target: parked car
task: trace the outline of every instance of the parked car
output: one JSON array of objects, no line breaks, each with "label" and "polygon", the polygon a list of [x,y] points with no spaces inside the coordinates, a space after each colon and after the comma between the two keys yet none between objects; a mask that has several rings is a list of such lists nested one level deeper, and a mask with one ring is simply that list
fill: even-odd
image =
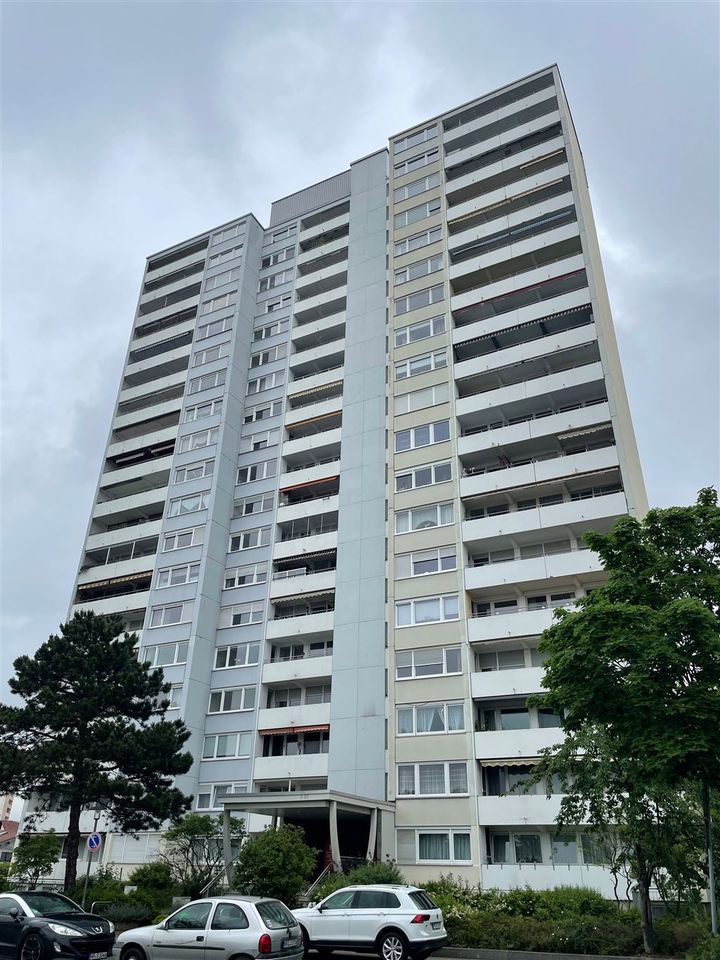
[{"label": "parked car", "polygon": [[318,950],[322,954],[338,949],[377,953],[384,960],[406,960],[411,957],[421,960],[447,944],[447,936],[441,911],[426,892],[416,887],[403,885],[367,885],[341,888],[314,906],[292,911],[300,924],[305,948]]},{"label": "parked car", "polygon": [[114,926],[110,921],[86,912],[77,904],[63,895],[35,890],[0,894],[0,957],[4,960],[36,960],[80,958],[84,960],[103,960],[111,955],[114,939]]},{"label": "parked car", "polygon": [[204,898],[184,905],[161,923],[126,931],[117,937],[112,956],[121,960],[178,960],[203,960],[210,955],[215,960],[234,960],[272,956],[272,960],[302,960],[303,944],[299,925],[287,907],[279,900],[230,894],[225,896]]}]

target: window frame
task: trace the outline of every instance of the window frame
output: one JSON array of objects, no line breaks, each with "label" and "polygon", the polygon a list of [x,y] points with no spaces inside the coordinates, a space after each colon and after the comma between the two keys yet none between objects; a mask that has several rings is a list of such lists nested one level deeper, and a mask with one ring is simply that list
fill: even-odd
[{"label": "window frame", "polygon": [[[396,762],[396,799],[407,798],[421,799],[443,797],[469,796],[468,761],[441,760],[432,761]],[[443,766],[444,791],[440,793],[428,793],[420,792],[420,768],[429,766]],[[465,791],[450,791],[451,781],[450,769],[453,765],[465,767]],[[414,788],[413,793],[400,792],[400,768],[413,768],[414,774]]]}]

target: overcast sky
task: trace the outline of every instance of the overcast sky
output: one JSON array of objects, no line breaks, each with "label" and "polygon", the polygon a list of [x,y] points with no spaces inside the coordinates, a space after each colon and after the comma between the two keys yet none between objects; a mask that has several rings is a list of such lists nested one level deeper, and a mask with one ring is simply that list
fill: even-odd
[{"label": "overcast sky", "polygon": [[267,225],[271,201],[347,168],[350,162],[385,145],[389,135],[556,61],[560,67],[586,161],[628,392],[651,505],[688,504],[700,487],[718,479],[718,6],[714,3],[270,3],[158,2],[6,3],[3,14],[3,146],[2,665],[7,678],[13,657],[36,649],[65,618],[106,438],[146,255],[250,211]]}]

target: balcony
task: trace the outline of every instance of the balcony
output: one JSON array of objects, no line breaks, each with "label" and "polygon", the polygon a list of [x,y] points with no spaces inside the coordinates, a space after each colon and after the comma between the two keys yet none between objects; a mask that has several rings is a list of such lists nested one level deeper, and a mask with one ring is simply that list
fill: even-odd
[{"label": "balcony", "polygon": [[343,404],[343,397],[341,392],[336,395],[328,398],[322,398],[302,406],[286,410],[285,417],[285,424],[288,429],[309,419],[313,420],[322,417],[341,413]]},{"label": "balcony", "polygon": [[[281,525],[294,521],[331,513],[337,514],[339,503],[338,492],[327,496],[310,499],[295,503],[278,506],[277,523]],[[291,535],[288,539],[294,539]],[[304,536],[311,534],[300,534]],[[283,536],[283,540],[287,539]]]},{"label": "balcony", "polygon": [[[146,571],[150,574],[155,563],[156,549],[151,552],[130,558],[107,563],[97,563],[82,567],[77,580],[79,587],[99,581],[113,580],[119,578],[133,577]],[[157,547],[156,538],[147,538],[151,544],[154,539]],[[86,553],[84,563],[90,563]]]},{"label": "balcony", "polygon": [[304,462],[311,458],[318,460],[340,455],[341,428],[340,427],[323,432],[314,434],[294,440],[287,440],[283,443],[282,456],[286,462],[297,460]]},{"label": "balcony", "polygon": [[539,756],[541,750],[559,744],[564,739],[564,732],[559,728],[536,728],[531,729],[492,731],[483,731],[474,733],[475,749],[475,757],[479,760],[504,759],[516,761],[527,758],[533,758]]},{"label": "balcony", "polygon": [[346,310],[346,288],[342,286],[316,295],[295,303],[294,312],[296,322],[300,325],[322,319]]},{"label": "balcony", "polygon": [[126,462],[132,460],[132,454],[137,452],[140,457],[145,450],[152,454],[153,450],[158,450],[157,456],[164,455],[168,444],[174,444],[178,431],[178,424],[142,435],[109,444],[106,451],[106,458],[118,463],[125,461],[122,465],[131,465]]},{"label": "balcony", "polygon": [[613,878],[608,869],[599,866],[577,865],[547,864],[494,864],[481,866],[481,885],[487,889],[510,890],[530,886],[534,889],[547,890],[562,886],[576,886],[597,891],[607,900],[614,900]]},{"label": "balcony", "polygon": [[448,193],[454,185],[454,181],[464,174],[464,169],[483,170],[487,171],[486,176],[491,175],[496,167],[506,168],[512,165],[518,166],[524,162],[517,159],[534,146],[546,143],[551,139],[555,139],[560,131],[560,116],[558,110],[554,110],[530,120],[520,128],[512,129],[498,137],[498,143],[481,144],[473,143],[452,152],[444,158],[448,181]]},{"label": "balcony", "polygon": [[182,392],[179,396],[163,400],[148,406],[122,414],[116,415],[112,422],[112,431],[126,430],[128,427],[135,426],[142,430],[142,423],[172,414],[179,414],[183,401]]},{"label": "balcony", "polygon": [[612,440],[607,440],[608,445],[599,449],[590,449],[584,452],[566,454],[560,449],[551,453],[543,454],[523,464],[504,466],[495,462],[491,465],[468,469],[460,481],[460,495],[463,500],[503,490],[509,490],[616,468],[619,464],[617,449]]},{"label": "balcony", "polygon": [[298,352],[343,338],[345,334],[346,316],[345,312],[341,311],[330,316],[291,328],[291,339],[293,347]]},{"label": "balcony", "polygon": [[100,486],[101,490],[113,485],[153,477],[157,475],[169,475],[173,460],[173,456],[161,456],[156,459],[113,470],[107,470],[101,475]]},{"label": "balcony", "polygon": [[271,640],[299,637],[307,638],[332,633],[334,618],[334,610],[328,610],[322,612],[309,614],[304,616],[286,616],[270,620],[266,623],[266,639]]},{"label": "balcony", "polygon": [[598,555],[592,551],[584,549],[575,549],[565,553],[471,567],[465,568],[465,588],[471,592],[506,585],[524,585],[529,589],[556,578],[576,580],[584,586],[591,585],[597,581],[597,574],[604,570]]},{"label": "balcony", "polygon": [[294,379],[288,384],[287,391],[289,402],[293,404],[295,396],[307,395],[326,387],[338,384],[342,387],[343,375],[343,363],[333,367],[327,368],[321,372],[308,374]]},{"label": "balcony", "polygon": [[135,363],[128,363],[125,369],[122,383],[123,389],[140,385],[172,375],[187,369],[190,355],[191,344],[189,343],[178,348]]},{"label": "balcony", "polygon": [[492,640],[527,638],[540,636],[553,622],[554,608],[547,607],[533,610],[521,610],[517,612],[483,617],[472,617],[467,620],[468,638],[471,643]]},{"label": "balcony", "polygon": [[295,289],[297,299],[302,301],[318,294],[332,290],[345,285],[347,281],[347,267],[347,255],[343,258],[320,269],[299,275],[296,280]]},{"label": "balcony", "polygon": [[106,614],[123,613],[141,608],[146,608],[149,600],[149,591],[121,595],[103,599],[73,604],[72,611],[91,610],[98,614]]},{"label": "balcony", "polygon": [[281,475],[279,485],[281,491],[289,488],[298,487],[337,478],[339,474],[340,455],[338,450],[337,455],[323,458],[313,462],[302,461],[296,464],[288,465],[286,472]]},{"label": "balcony", "polygon": [[312,376],[330,369],[335,369],[344,363],[345,339],[343,338],[301,350],[297,353],[291,354],[289,364],[292,371],[294,380]]},{"label": "balcony", "polygon": [[463,521],[462,528],[463,543],[470,544],[494,538],[511,536],[521,533],[562,527],[571,529],[575,535],[579,536],[601,519],[620,517],[627,513],[627,502],[623,491],[588,498],[566,501],[556,504],[524,510],[516,510],[501,514]]},{"label": "balcony", "polygon": [[257,726],[259,730],[267,730],[305,726],[330,725],[330,703],[321,703],[319,704],[303,704],[295,706],[272,708],[263,708],[258,711]]},{"label": "balcony", "polygon": [[517,793],[501,796],[478,796],[478,821],[480,826],[500,826],[507,827],[516,826],[527,827],[535,825],[541,826],[554,825],[559,814],[562,795],[553,795],[549,796]]},{"label": "balcony", "polygon": [[609,423],[611,418],[609,406],[606,400],[598,397],[596,401],[589,401],[564,411],[536,417],[512,424],[500,422],[500,426],[464,435],[458,438],[458,454],[462,458],[471,454],[524,441],[576,431],[599,424]]},{"label": "balcony", "polygon": [[474,700],[487,699],[498,699],[521,696],[526,697],[532,694],[538,694],[543,692],[542,680],[544,671],[542,667],[526,667],[514,669],[473,672],[471,676],[471,695]]},{"label": "balcony", "polygon": [[88,552],[105,548],[126,542],[130,536],[136,539],[159,536],[162,525],[162,519],[156,519],[133,527],[129,533],[128,527],[91,533],[87,538],[84,549]]},{"label": "balcony", "polygon": [[[300,244],[302,251],[307,250],[310,241],[321,236],[326,233],[330,234],[345,227],[349,227],[349,201],[346,209],[329,219],[322,220],[316,223],[312,222],[309,226],[305,226],[301,223],[300,235],[299,236]],[[306,222],[311,221],[315,218],[308,217]]]},{"label": "balcony", "polygon": [[266,685],[279,685],[285,683],[300,683],[317,680],[330,679],[332,674],[332,656],[326,656],[316,657],[306,656],[300,659],[280,660],[264,663],[262,670],[262,683]]},{"label": "balcony", "polygon": [[336,570],[328,570],[315,573],[308,573],[306,566],[300,566],[294,569],[274,573],[272,579],[270,587],[270,599],[273,600],[285,597],[326,591],[334,593],[336,582]]},{"label": "balcony", "polygon": [[480,143],[504,133],[513,131],[520,127],[530,119],[557,108],[557,99],[554,94],[554,88],[550,86],[527,95],[490,113],[485,114],[457,127],[444,131],[444,142],[446,153],[451,153],[460,148],[475,143]]},{"label": "balcony", "polygon": [[307,780],[311,778],[328,777],[328,754],[306,754],[300,755],[273,757],[256,757],[254,761],[253,774],[253,780]]},{"label": "balcony", "polygon": [[348,231],[340,232],[345,228],[340,228],[340,231],[330,232],[324,241],[306,249],[302,249],[298,255],[297,262],[300,274],[304,276],[325,268],[341,261],[347,261],[348,255]]}]

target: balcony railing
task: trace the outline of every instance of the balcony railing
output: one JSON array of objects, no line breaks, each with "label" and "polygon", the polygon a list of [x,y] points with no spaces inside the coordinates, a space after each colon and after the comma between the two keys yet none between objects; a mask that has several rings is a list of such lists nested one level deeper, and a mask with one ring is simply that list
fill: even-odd
[{"label": "balcony railing", "polygon": [[496,383],[486,387],[483,387],[471,393],[465,393],[462,399],[466,397],[478,396],[512,386],[516,386],[530,383],[536,380],[544,378],[560,373],[564,373],[574,370],[580,369],[597,363],[597,358],[580,363],[564,365],[560,363],[551,370],[543,369],[532,376],[523,379],[509,380],[503,383]]},{"label": "balcony railing", "polygon": [[340,462],[340,456],[333,456],[294,465],[286,465],[286,473],[294,472],[305,469],[309,469],[313,467],[325,464]]},{"label": "balcony railing", "polygon": [[498,464],[471,466],[463,469],[462,475],[466,477],[495,472],[547,461],[615,446],[614,438],[610,440],[584,444],[568,451],[555,452],[522,458]]},{"label": "balcony railing", "polygon": [[514,512],[524,512],[529,510],[560,506],[567,503],[613,495],[623,492],[623,488],[620,482],[603,486],[593,487],[570,492],[570,500],[560,499],[547,503],[542,503],[533,499],[523,506],[516,506],[512,510],[508,504],[506,509],[495,508],[493,513],[487,514],[484,509],[476,514],[470,509],[466,511],[464,520],[491,519],[498,516],[506,516]]},{"label": "balcony railing", "polygon": [[330,372],[334,370],[338,370],[343,368],[344,364],[338,364],[336,365],[313,371],[312,372],[294,376],[292,382],[296,382],[324,373]]},{"label": "balcony railing", "polygon": [[546,410],[518,418],[505,419],[488,424],[463,430],[461,436],[469,436],[504,428],[510,426],[545,418],[574,410],[601,404],[607,402],[607,396],[579,402],[573,404],[565,405],[556,410]]},{"label": "balcony railing", "polygon": [[542,604],[534,604],[531,606],[520,607],[520,606],[482,611],[473,610],[471,617],[477,619],[514,614],[533,612],[542,610],[553,609],[560,607],[573,607],[575,600],[569,600],[553,601]]},{"label": "balcony railing", "polygon": [[286,542],[315,536],[330,532],[335,532],[339,529],[336,521],[334,524],[324,525],[301,532],[281,533],[280,542]]},{"label": "balcony railing", "polygon": [[328,603],[309,608],[293,608],[286,610],[276,610],[273,620],[277,620],[292,619],[298,617],[310,616],[321,613],[334,612],[334,603]]},{"label": "balcony railing", "polygon": [[557,550],[549,552],[544,552],[531,557],[530,556],[524,557],[522,555],[499,559],[489,559],[478,562],[475,557],[470,557],[471,563],[470,565],[473,569],[500,564],[528,560],[542,559],[547,557],[565,555],[581,551],[586,551],[590,549],[588,545],[584,544],[578,544],[578,545],[567,549]]}]

